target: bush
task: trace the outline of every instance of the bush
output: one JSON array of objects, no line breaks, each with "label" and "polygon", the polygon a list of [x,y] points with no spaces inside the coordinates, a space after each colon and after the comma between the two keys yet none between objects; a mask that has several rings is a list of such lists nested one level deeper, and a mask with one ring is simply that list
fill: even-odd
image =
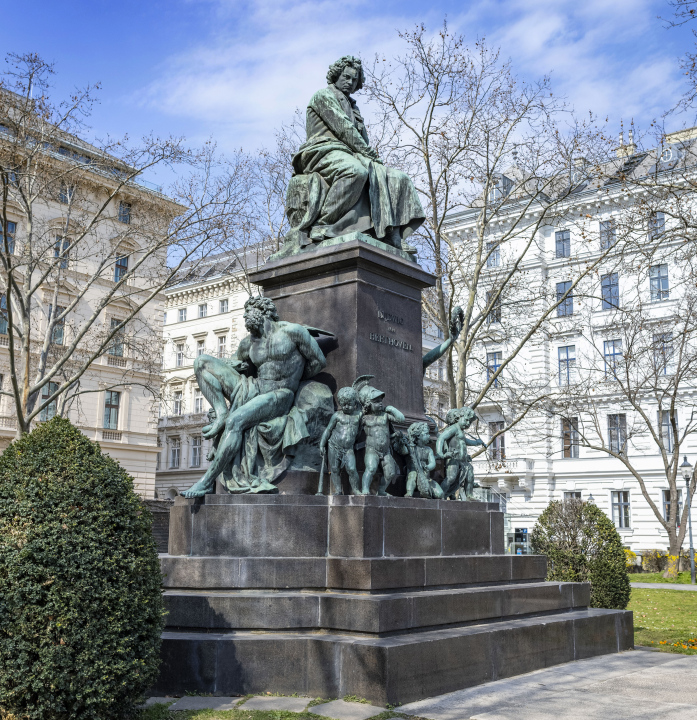
[{"label": "bush", "polygon": [[55,418],[9,446],[0,459],[0,680],[0,716],[24,720],[107,720],[132,716],[135,704],[156,678],[163,617],[160,569],[151,532],[151,516],[134,492],[130,476],[65,419]]},{"label": "bush", "polygon": [[665,569],[666,561],[666,552],[656,549],[642,551],[642,568],[644,572],[653,573],[661,572]]},{"label": "bush", "polygon": [[626,563],[626,567],[628,572],[634,569],[636,565],[637,558],[637,554],[628,548],[624,548],[625,557]]},{"label": "bush", "polygon": [[577,500],[565,502],[553,501],[543,512],[533,530],[531,544],[534,552],[547,555],[548,559],[547,581],[591,582],[591,608],[626,609],[630,595],[630,586],[626,568],[626,559],[621,539],[612,522],[595,504]]}]

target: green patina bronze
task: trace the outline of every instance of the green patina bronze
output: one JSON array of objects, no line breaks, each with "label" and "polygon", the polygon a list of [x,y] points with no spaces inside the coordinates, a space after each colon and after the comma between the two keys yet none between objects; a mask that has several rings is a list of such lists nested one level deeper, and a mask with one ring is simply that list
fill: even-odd
[{"label": "green patina bronze", "polygon": [[473,439],[466,436],[464,431],[468,429],[476,416],[473,410],[468,407],[452,409],[446,415],[447,428],[438,435],[436,446],[436,454],[445,460],[446,477],[441,485],[445,499],[473,499],[474,477],[472,462],[467,450],[467,446],[482,446],[486,444],[479,438]]},{"label": "green patina bronze", "polygon": [[442,343],[430,351],[423,357],[422,361],[424,374],[428,367],[442,357],[449,349],[458,338],[462,330],[464,319],[464,312],[460,306],[455,306],[452,311],[449,329],[449,337]]},{"label": "green patina bronze", "polygon": [[211,463],[203,477],[182,495],[186,497],[198,497],[214,491],[216,478],[222,474],[222,483],[229,492],[238,493],[261,492],[278,492],[272,482],[288,455],[311,436],[310,425],[325,424],[334,408],[330,390],[325,385],[310,380],[326,366],[326,359],[311,332],[322,333],[312,328],[279,320],[275,305],[267,298],[254,297],[245,302],[245,326],[251,333],[240,342],[235,359],[229,360],[202,354],[195,360],[194,368],[199,388],[212,407],[208,425],[203,428],[202,436],[214,439],[210,457]]},{"label": "green patina bronze", "polygon": [[286,204],[291,230],[286,237],[284,247],[276,257],[282,257],[312,248],[332,238],[341,238],[353,233],[362,233],[390,246],[413,254],[415,249],[403,242],[423,223],[425,216],[416,189],[408,176],[402,171],[384,166],[376,151],[370,146],[363,118],[351,94],[362,88],[364,78],[361,60],[352,56],[345,56],[330,66],[327,76],[328,86],[313,95],[307,107],[306,123],[307,139],[292,159],[294,174],[287,189]]},{"label": "green patina bronze", "polygon": [[429,476],[436,466],[436,459],[433,451],[430,446],[430,430],[427,422],[415,422],[408,429],[406,437],[401,436],[399,450],[402,454],[407,456],[407,484],[406,497],[412,497],[417,489],[422,498],[440,499],[444,497],[443,489]]}]

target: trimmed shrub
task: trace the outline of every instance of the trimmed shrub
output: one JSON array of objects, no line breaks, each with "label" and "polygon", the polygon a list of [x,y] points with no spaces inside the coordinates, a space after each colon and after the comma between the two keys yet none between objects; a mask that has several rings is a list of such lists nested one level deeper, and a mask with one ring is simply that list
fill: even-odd
[{"label": "trimmed shrub", "polygon": [[626,568],[626,558],[620,537],[612,522],[595,504],[576,500],[551,502],[540,517],[532,532],[531,543],[534,552],[546,555],[548,559],[547,581],[591,582],[591,608],[626,609],[630,596],[630,586]]},{"label": "trimmed shrub", "polygon": [[637,554],[629,548],[624,548],[626,564],[627,571],[629,572],[634,570],[637,563]]},{"label": "trimmed shrub", "polygon": [[133,491],[133,481],[126,472],[66,420],[56,417],[9,446],[0,459],[0,715],[18,720],[108,720],[133,716],[136,703],[154,682],[159,664],[159,649],[163,620],[160,568],[151,532],[151,515]]}]

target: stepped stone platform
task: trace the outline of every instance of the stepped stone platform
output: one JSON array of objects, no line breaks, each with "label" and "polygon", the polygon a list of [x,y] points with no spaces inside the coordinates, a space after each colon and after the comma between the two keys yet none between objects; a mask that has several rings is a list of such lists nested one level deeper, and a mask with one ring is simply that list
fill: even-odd
[{"label": "stepped stone platform", "polygon": [[359,696],[378,704],[410,702],[568,661],[624,650],[633,647],[632,612],[589,609],[589,584],[545,582],[547,560],[542,556],[504,555],[503,516],[493,504],[389,497],[270,495],[257,496],[209,495],[198,500],[177,499],[171,513],[169,555],[161,556],[168,616],[163,638],[161,675],[152,692],[160,695],[193,692],[227,695],[266,692],[328,697]]}]

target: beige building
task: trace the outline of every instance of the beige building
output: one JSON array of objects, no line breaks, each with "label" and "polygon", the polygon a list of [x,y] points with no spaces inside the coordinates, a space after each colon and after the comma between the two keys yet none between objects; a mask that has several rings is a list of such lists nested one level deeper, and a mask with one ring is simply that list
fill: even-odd
[{"label": "beige building", "polygon": [[[156,187],[138,181],[128,182],[110,202],[92,230],[85,235],[88,215],[114,191],[124,172],[119,161],[71,135],[59,134],[60,144],[45,143],[42,161],[56,176],[69,178],[33,203],[30,228],[25,205],[11,197],[5,209],[9,244],[20,274],[29,243],[47,259],[38,267],[53,267],[31,301],[32,371],[33,378],[55,303],[57,316],[68,308],[68,314],[55,326],[47,343],[50,362],[67,354],[71,344],[86,326],[90,328],[71,353],[62,374],[55,376],[56,383],[64,383],[116,325],[129,317],[135,307],[147,298],[167,269],[166,247],[148,256],[143,247],[154,238],[154,228],[179,208]],[[161,330],[164,295],[158,294],[143,307],[93,362],[75,385],[45,408],[34,422],[46,421],[61,410],[88,438],[96,441],[134,477],[136,490],[142,497],[154,498],[157,452],[157,403],[154,398],[159,394],[161,358]],[[17,415],[12,396],[0,396],[0,451],[16,437]],[[5,392],[10,388],[10,340],[6,313],[0,317],[0,386]],[[5,125],[0,128],[0,142],[10,146],[14,139]],[[104,299],[125,276],[123,286],[101,310]],[[42,389],[41,396],[46,399],[60,387],[51,382]],[[2,308],[7,308],[7,291],[0,285]]]}]

